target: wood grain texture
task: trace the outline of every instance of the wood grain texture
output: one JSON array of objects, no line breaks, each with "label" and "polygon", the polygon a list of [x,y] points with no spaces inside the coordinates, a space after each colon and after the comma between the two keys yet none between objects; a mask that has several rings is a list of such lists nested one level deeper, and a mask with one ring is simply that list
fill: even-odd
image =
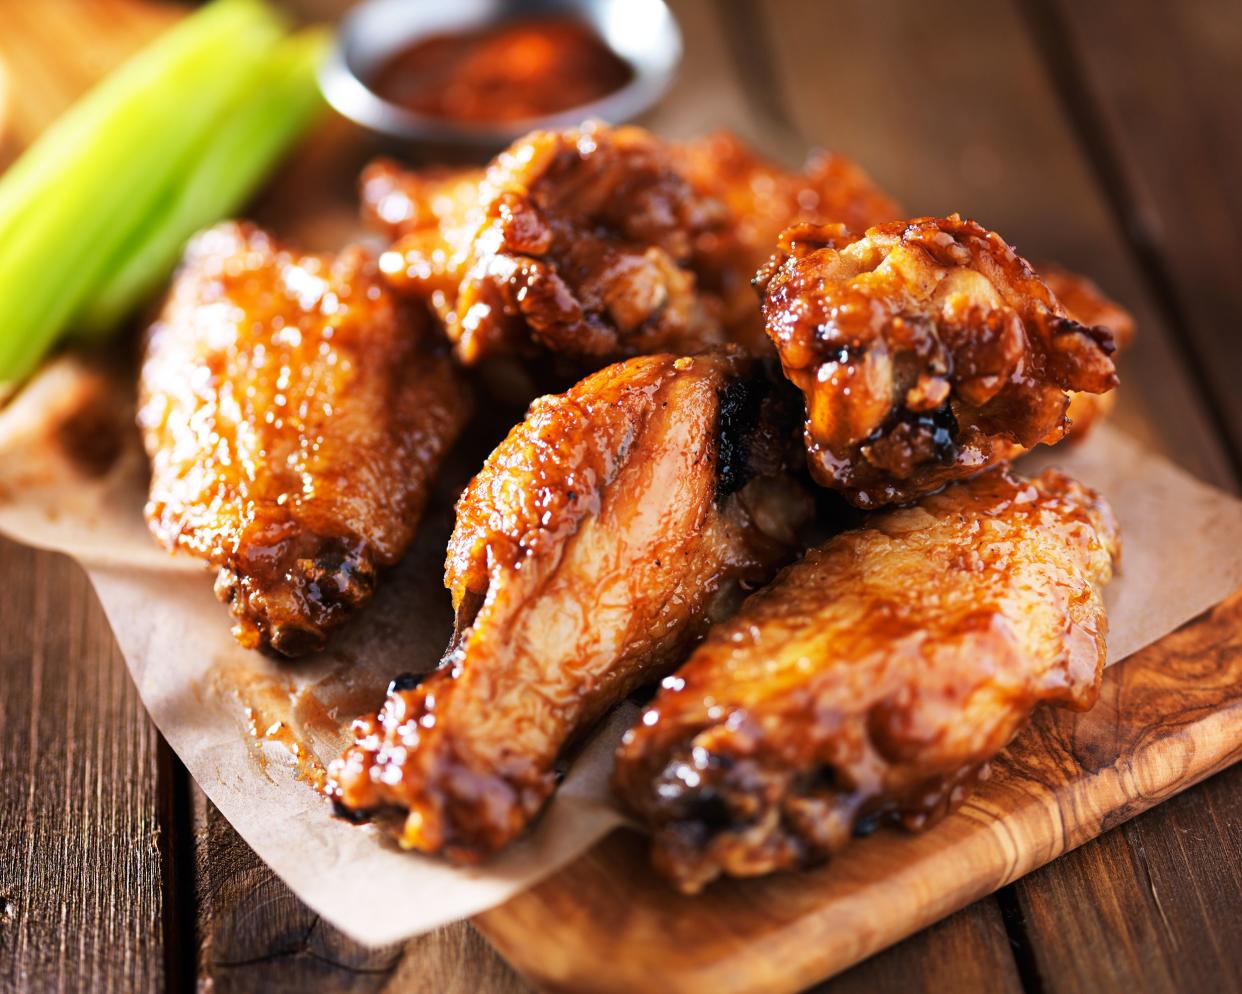
[{"label": "wood grain texture", "polygon": [[505,905],[476,917],[476,925],[520,971],[548,990],[598,992],[658,989],[669,992],[791,992],[851,964],[1015,879],[1242,758],[1242,590],[1222,605],[1108,672],[1099,704],[1083,716],[1044,708],[994,765],[993,777],[957,812],[921,836],[885,831],[854,843],[840,858],[815,871],[715,884],[697,899],[676,895],[648,869],[643,841],[631,833],[618,832],[574,864]]},{"label": "wood grain texture", "polygon": [[1064,100],[1093,140],[1089,148],[1112,205],[1142,267],[1193,360],[1204,395],[1233,449],[1235,472],[1242,471],[1242,338],[1227,331],[1242,305],[1242,288],[1236,276],[1242,259],[1242,90],[1242,17],[1234,0],[1208,0],[1168,5],[1149,0],[1079,4],[1055,0],[1031,0],[1032,20],[1047,25],[1051,59],[1072,60],[1072,68],[1060,74]]},{"label": "wood grain texture", "polygon": [[372,951],[351,942],[302,904],[253,852],[201,792],[195,790],[196,853],[194,877],[199,936],[198,975],[215,992],[330,990],[363,994],[380,990],[400,956],[401,948]]},{"label": "wood grain texture", "polygon": [[406,943],[373,951],[349,939],[305,906],[247,845],[203,794],[195,789],[196,856],[195,873],[199,944],[197,971],[200,985],[215,993],[328,991],[364,994],[387,991],[414,994],[524,994],[530,989],[467,922],[456,923]]},{"label": "wood grain texture", "polygon": [[10,87],[6,123],[0,150],[15,151],[29,143],[87,88],[179,17],[183,9],[167,3],[132,0],[39,0],[38,4],[9,1],[0,6],[0,57],[7,72]]},{"label": "wood grain texture", "polygon": [[164,940],[157,754],[157,735],[140,702],[83,570],[66,558],[29,550],[0,539],[0,824],[0,987],[17,990],[159,991],[164,987]]},{"label": "wood grain texture", "polygon": [[1036,969],[1047,994],[1084,994],[1105,990],[1159,992],[1233,990],[1242,982],[1242,946],[1236,941],[1242,916],[1242,873],[1235,855],[1242,849],[1242,765],[1233,767],[1109,835],[1110,844],[1087,846],[1056,863],[1057,873],[1037,873],[1015,885]]},{"label": "wood grain texture", "polygon": [[951,991],[986,991],[990,994],[1019,994],[1024,990],[1009,943],[1009,938],[995,899],[983,899],[815,987],[807,994],[873,994],[880,991],[900,992],[904,994],[940,994]]}]

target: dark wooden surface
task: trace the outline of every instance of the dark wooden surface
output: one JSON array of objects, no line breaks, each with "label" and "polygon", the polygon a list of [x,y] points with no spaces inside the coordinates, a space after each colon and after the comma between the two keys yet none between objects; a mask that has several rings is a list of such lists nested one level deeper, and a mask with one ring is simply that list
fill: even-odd
[{"label": "dark wooden surface", "polygon": [[[1242,100],[1242,18],[1235,0],[1202,0],[1176,5],[1115,0],[967,0],[956,4],[683,0],[675,5],[686,32],[687,58],[677,87],[649,123],[673,136],[725,125],[788,156],[810,143],[826,144],[857,158],[914,213],[960,209],[1001,230],[1032,258],[1055,258],[1092,274],[1136,312],[1141,339],[1124,361],[1119,423],[1199,476],[1233,490],[1242,476],[1242,338],[1233,326],[1242,307]],[[198,792],[146,719],[89,585],[74,563],[0,541],[0,988],[18,990],[144,990],[510,992],[529,989],[466,924],[388,950],[364,951],[318,920],[269,872]],[[815,989],[819,991],[1242,991],[1242,766],[1236,766]],[[11,152],[82,87],[168,16],[122,0],[0,0],[0,54],[10,72],[9,124],[0,147]]]}]

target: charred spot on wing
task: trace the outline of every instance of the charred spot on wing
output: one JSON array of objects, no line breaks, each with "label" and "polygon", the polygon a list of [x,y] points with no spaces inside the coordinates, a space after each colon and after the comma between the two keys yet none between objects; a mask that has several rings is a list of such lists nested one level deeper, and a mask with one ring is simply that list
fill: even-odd
[{"label": "charred spot on wing", "polygon": [[930,431],[933,449],[937,460],[943,465],[952,465],[957,458],[959,449],[957,442],[959,431],[959,424],[948,402],[929,414],[919,415],[918,424]]},{"label": "charred spot on wing", "polygon": [[367,823],[372,816],[370,811],[363,809],[355,810],[348,807],[335,797],[332,801],[332,807],[334,816],[351,824],[356,825]]},{"label": "charred spot on wing", "polygon": [[1049,318],[1049,323],[1054,336],[1067,335],[1082,335],[1091,340],[1107,356],[1113,356],[1116,351],[1116,342],[1114,333],[1110,328],[1104,325],[1085,325],[1071,318],[1055,315]]},{"label": "charred spot on wing", "polygon": [[772,388],[764,377],[748,375],[731,379],[719,390],[715,437],[716,461],[716,500],[721,500],[740,490],[754,474],[750,464],[750,454],[753,437],[759,427],[762,402]]},{"label": "charred spot on wing", "polygon": [[734,827],[735,820],[727,800],[721,793],[710,787],[693,795],[687,805],[686,821],[694,823],[704,835],[710,838]]},{"label": "charred spot on wing", "polygon": [[385,695],[391,697],[394,693],[413,690],[417,688],[427,674],[421,673],[405,672],[391,679]]},{"label": "charred spot on wing", "polygon": [[631,691],[627,698],[629,702],[639,707],[644,707],[652,701],[656,694],[659,688],[659,683],[655,681],[649,681],[638,686]]},{"label": "charred spot on wing", "polygon": [[719,390],[715,435],[716,465],[716,500],[721,501],[740,490],[756,476],[772,476],[803,465],[800,429],[802,414],[800,394],[785,379],[774,377],[772,369],[763,364],[755,372],[732,379]]}]

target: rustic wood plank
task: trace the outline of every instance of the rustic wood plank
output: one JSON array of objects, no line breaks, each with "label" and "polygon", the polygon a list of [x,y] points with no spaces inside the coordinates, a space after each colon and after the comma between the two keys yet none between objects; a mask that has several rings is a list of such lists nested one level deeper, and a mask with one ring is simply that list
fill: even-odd
[{"label": "rustic wood plank", "polygon": [[1242,766],[1235,766],[1183,795],[1057,862],[1056,873],[1038,872],[1016,884],[1026,932],[1032,940],[1032,953],[1044,992],[1086,993],[1104,990],[1138,990],[1151,993],[1228,989],[1227,978],[1242,979],[1242,949],[1232,940],[1230,923],[1242,922],[1242,869],[1236,856],[1242,849]]},{"label": "rustic wood plank", "polygon": [[[701,899],[676,895],[650,870],[643,841],[631,833],[616,833],[574,864],[502,906],[476,917],[475,922],[508,960],[542,987],[555,991],[612,992],[659,987],[663,992],[788,992],[852,963],[1054,859],[1242,758],[1242,594],[1241,590],[1221,605],[1107,672],[1098,705],[1084,715],[1044,708],[993,765],[993,775],[961,809],[921,836],[886,830],[854,843],[842,857],[818,869],[757,879],[718,881]],[[1067,925],[1062,917],[1057,937],[1063,939]]]},{"label": "rustic wood plank", "polygon": [[[28,640],[3,647],[15,657],[0,668],[8,675],[3,713],[16,715],[11,734],[27,737],[24,767],[5,743],[5,788],[24,790],[27,806],[19,813],[0,802],[0,824],[23,840],[21,847],[2,840],[7,852],[23,851],[23,860],[5,864],[16,876],[0,883],[0,906],[0,946],[13,967],[0,975],[16,977],[23,988],[138,991],[182,987],[193,982],[192,930],[175,864],[185,848],[178,804],[189,778],[145,714],[94,594],[80,568],[64,558],[4,544],[0,545],[0,582],[8,598],[0,606],[0,631],[13,631],[3,618],[6,610],[17,612],[27,624]],[[178,18],[182,8],[133,0],[103,0],[89,5],[63,0],[35,5],[7,5],[0,13],[0,64],[8,84],[0,134],[0,167],[8,163],[97,79]],[[39,610],[29,614],[9,591],[34,589]]]},{"label": "rustic wood plank", "polygon": [[194,801],[198,836],[195,874],[200,940],[199,979],[216,994],[260,990],[274,994],[323,990],[353,992],[399,991],[414,994],[524,994],[530,989],[466,921],[451,925],[405,944],[372,951],[354,942],[310,911],[265,865],[197,788]]},{"label": "rustic wood plank", "polygon": [[194,877],[199,936],[199,976],[217,994],[258,990],[274,992],[328,990],[362,993],[381,990],[401,955],[401,948],[370,951],[343,936],[300,902],[253,852],[199,790],[195,789],[196,853]]},{"label": "rustic wood plank", "polygon": [[22,990],[156,991],[164,989],[165,907],[162,899],[157,734],[144,712],[102,612],[81,569],[64,557],[33,551],[0,539],[0,674],[0,851],[0,978]]},{"label": "rustic wood plank", "polygon": [[171,4],[129,0],[94,0],[90,4],[75,0],[40,0],[38,4],[8,3],[0,11],[0,57],[8,70],[10,91],[8,122],[13,148],[28,144],[88,87],[174,21],[184,9]]},{"label": "rustic wood plank", "polygon": [[1045,48],[1056,69],[1066,103],[1076,117],[1133,250],[1173,326],[1195,360],[1199,382],[1221,430],[1231,442],[1236,466],[1242,469],[1242,340],[1232,328],[1242,300],[1236,273],[1242,262],[1242,112],[1242,23],[1234,0],[1203,0],[1166,6],[1153,1],[1076,4],[1053,0],[1028,3],[1033,23],[1044,28]]},{"label": "rustic wood plank", "polygon": [[1121,360],[1122,384],[1115,419],[1124,428],[1206,480],[1224,485],[1232,482],[1229,465],[1161,313],[1129,255],[1095,179],[1068,124],[1021,18],[1012,5],[979,0],[943,5],[903,5],[900,10],[859,0],[820,5],[774,0],[760,8],[777,54],[775,86],[784,96],[793,123],[808,138],[855,157],[914,214],[960,211],[1001,232],[1032,260],[1053,259],[1092,276],[1136,313],[1139,340]]},{"label": "rustic wood plank", "polygon": [[993,899],[981,900],[814,988],[809,994],[873,994],[890,991],[905,994],[937,994],[948,991],[987,991],[991,994],[1021,994],[1023,987],[1009,943],[1008,936]]}]

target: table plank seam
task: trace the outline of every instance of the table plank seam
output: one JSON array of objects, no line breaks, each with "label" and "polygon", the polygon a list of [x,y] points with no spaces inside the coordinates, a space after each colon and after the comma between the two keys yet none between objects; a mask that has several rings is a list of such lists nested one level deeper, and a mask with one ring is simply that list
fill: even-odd
[{"label": "table plank seam", "polygon": [[1123,244],[1150,291],[1155,304],[1174,339],[1183,366],[1199,394],[1204,409],[1225,452],[1235,488],[1242,482],[1242,445],[1230,430],[1227,411],[1207,371],[1207,362],[1190,331],[1186,310],[1161,246],[1145,222],[1140,201],[1121,164],[1120,152],[1110,134],[1098,97],[1083,68],[1083,55],[1076,43],[1057,0],[1016,0],[1019,10],[1029,27],[1037,53],[1069,124],[1070,132],[1078,142],[1102,197],[1114,219]]},{"label": "table plank seam", "polygon": [[720,7],[722,33],[729,53],[741,79],[741,92],[753,118],[770,134],[770,142],[785,155],[792,155],[794,149],[804,152],[807,142],[796,123],[774,61],[774,43],[766,21],[758,9],[758,0],[738,0]]},{"label": "table plank seam", "polygon": [[193,823],[188,772],[161,734],[158,738],[156,780],[158,796],[159,843],[163,897],[162,906],[162,926],[164,934],[164,974],[166,991],[193,991],[197,984],[198,939],[196,929],[193,839]]},{"label": "table plank seam", "polygon": [[1035,954],[1033,938],[1027,928],[1016,889],[1012,884],[997,890],[994,896],[999,908],[1002,922],[1009,940],[1010,950],[1013,956],[1019,980],[1024,991],[1030,994],[1044,994],[1045,987]]}]

